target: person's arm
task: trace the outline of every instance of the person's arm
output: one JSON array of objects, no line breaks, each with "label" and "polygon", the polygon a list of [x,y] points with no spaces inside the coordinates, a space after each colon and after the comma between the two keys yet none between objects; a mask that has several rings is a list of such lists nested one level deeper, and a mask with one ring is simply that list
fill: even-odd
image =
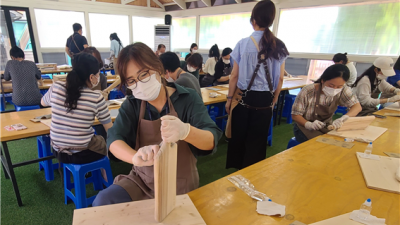
[{"label": "person's arm", "polygon": [[399,87],[400,85],[400,80],[396,82]]},{"label": "person's arm", "polygon": [[5,68],[4,75],[4,79],[5,81],[9,81],[11,80],[10,67],[11,61],[8,61]]},{"label": "person's arm", "polygon": [[53,84],[42,98],[41,101],[41,105],[44,106],[51,106],[51,96],[53,89],[53,88],[57,87],[58,84]]},{"label": "person's arm", "polygon": [[70,58],[72,58],[72,55],[69,49],[69,47],[65,47],[65,51]]},{"label": "person's arm", "polygon": [[225,108],[227,113],[230,114],[230,109],[232,101],[232,98],[234,94],[237,87],[238,77],[239,65],[234,60],[234,64],[230,79],[229,86],[227,101]]},{"label": "person's arm", "polygon": [[382,103],[386,103],[387,99],[375,99],[371,97],[371,87],[369,81],[369,79],[367,80],[368,82],[364,82],[363,80],[364,78],[360,80],[356,87],[357,89],[357,97],[361,105],[365,107],[371,107],[376,106]]},{"label": "person's arm", "polygon": [[106,132],[111,128],[113,124],[111,123],[113,122],[108,122],[110,123],[102,124]]},{"label": "person's arm", "polygon": [[112,122],[108,106],[105,101],[103,96],[99,93],[99,96],[97,100],[98,104],[97,107],[97,111],[96,116],[97,118],[103,126],[106,131],[107,132],[109,128],[113,127],[112,126]]},{"label": "person's arm", "polygon": [[293,121],[297,122],[299,125],[304,126],[305,126],[305,123],[308,122],[304,117],[300,115],[296,115],[292,114],[292,117]]},{"label": "person's arm", "polygon": [[219,79],[217,79],[218,82],[222,82],[229,81],[230,77],[231,76],[224,76]]},{"label": "person's arm", "polygon": [[272,108],[274,108],[274,105],[277,103],[281,89],[282,89],[283,81],[285,71],[284,67],[285,69],[285,63],[284,61],[281,65],[280,70],[280,75],[279,82],[277,88],[274,93],[273,105]]},{"label": "person's arm", "polygon": [[37,80],[38,80],[42,79],[41,75],[41,71],[38,69],[36,65],[35,66],[35,76]]},{"label": "person's arm", "polygon": [[88,47],[88,43],[86,37],[82,36],[83,38],[83,47],[86,48]]},{"label": "person's arm", "polygon": [[128,163],[132,164],[132,160],[133,156],[138,152],[132,148],[125,142],[121,140],[116,140],[110,144],[109,150],[111,151],[114,156],[123,161]]},{"label": "person's arm", "polygon": [[203,71],[205,74],[209,74],[210,60],[210,58],[208,59],[207,60],[204,67]]},{"label": "person's arm", "polygon": [[224,82],[229,80],[229,76],[223,76],[224,72],[224,70],[225,66],[224,66],[223,62],[219,61],[220,62],[217,62],[214,69],[215,73],[214,74],[214,78],[219,82]]},{"label": "person's arm", "polygon": [[392,85],[385,80],[382,80],[379,86],[379,88],[383,93],[390,94],[397,94],[400,90],[400,89],[397,89]]},{"label": "person's arm", "polygon": [[357,103],[355,104],[349,108],[349,111],[344,115],[350,116],[348,117],[353,117],[357,116],[360,111],[361,113],[362,108],[360,104],[361,103]]},{"label": "person's arm", "polygon": [[308,88],[309,90],[308,86],[307,86],[303,88],[296,97],[296,98],[292,106],[292,110],[291,113],[292,119],[300,125],[305,127],[305,123],[308,122],[303,116],[305,113],[308,107],[309,103],[308,104],[309,99],[307,95],[308,91],[309,92]]},{"label": "person's arm", "polygon": [[210,131],[206,130],[202,130],[192,126],[190,126],[190,131],[188,135],[184,141],[185,141],[191,144],[197,148],[201,150],[205,150],[210,151],[214,149],[214,137],[212,133]]}]

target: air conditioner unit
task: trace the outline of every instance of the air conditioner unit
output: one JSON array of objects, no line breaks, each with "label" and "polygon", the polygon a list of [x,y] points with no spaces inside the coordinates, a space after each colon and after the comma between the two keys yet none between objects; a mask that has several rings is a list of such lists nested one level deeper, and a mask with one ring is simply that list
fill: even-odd
[{"label": "air conditioner unit", "polygon": [[166,51],[171,51],[171,47],[170,49],[171,43],[171,36],[170,38],[171,30],[171,26],[167,25],[155,25],[155,34],[154,43],[155,43],[154,47],[155,47],[154,51],[156,51],[159,44],[164,44],[166,47]]}]

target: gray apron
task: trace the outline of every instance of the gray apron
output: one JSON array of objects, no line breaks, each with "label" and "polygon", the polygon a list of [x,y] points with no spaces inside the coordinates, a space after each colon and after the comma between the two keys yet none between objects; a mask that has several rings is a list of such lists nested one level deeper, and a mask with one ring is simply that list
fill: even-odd
[{"label": "gray apron", "polygon": [[319,88],[317,92],[316,93],[316,101],[314,110],[314,114],[313,114],[311,119],[310,122],[315,122],[313,121],[318,120],[325,123],[326,125],[327,126],[319,130],[309,130],[307,129],[303,126],[298,123],[296,124],[299,128],[308,139],[311,139],[318,136],[328,133],[329,131],[326,127],[332,124],[332,118],[339,104],[339,101],[343,91],[338,95],[334,96],[333,100],[330,106],[328,106],[320,105],[320,95],[322,90],[322,86],[323,85],[319,84]]},{"label": "gray apron", "polygon": [[[128,193],[133,201],[154,198],[154,170],[153,166],[138,167],[134,165],[129,175],[120,175],[115,178],[114,183],[124,188]],[[178,146],[177,161],[177,189],[176,191],[177,195],[185,194],[199,187],[199,177],[196,165],[197,161],[189,147],[188,143],[181,141],[176,142]],[[137,131],[135,151],[145,146],[152,145],[159,145],[162,141],[160,128],[161,126],[161,119],[155,120],[153,121],[144,119],[146,108],[146,102],[142,101],[140,109],[139,120]],[[167,115],[178,116],[167,93],[169,108],[171,112]]]},{"label": "gray apron", "polygon": [[[229,76],[231,73],[233,68],[231,67],[225,67],[223,71],[223,73],[222,77]],[[216,79],[213,84],[215,86],[225,84],[229,84],[229,80],[227,81],[222,82],[218,82]]]}]

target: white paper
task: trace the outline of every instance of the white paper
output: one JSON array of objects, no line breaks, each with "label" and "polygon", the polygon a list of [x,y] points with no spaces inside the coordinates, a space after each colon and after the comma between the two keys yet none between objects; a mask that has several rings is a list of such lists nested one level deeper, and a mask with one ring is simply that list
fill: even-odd
[{"label": "white paper", "polygon": [[380,156],[372,154],[371,153],[368,157],[366,156],[364,155],[366,154],[359,152],[356,153],[362,158],[376,160],[380,161],[378,160],[380,160]]},{"label": "white paper", "polygon": [[363,224],[370,225],[385,225],[385,219],[377,218],[376,216],[370,215],[369,216],[368,220],[363,220],[359,218],[358,217],[359,210],[354,210],[350,215],[350,219]]},{"label": "white paper", "polygon": [[271,201],[257,201],[257,212],[260,214],[271,216],[275,216],[282,217],[285,215],[285,206],[283,205],[278,204]]}]

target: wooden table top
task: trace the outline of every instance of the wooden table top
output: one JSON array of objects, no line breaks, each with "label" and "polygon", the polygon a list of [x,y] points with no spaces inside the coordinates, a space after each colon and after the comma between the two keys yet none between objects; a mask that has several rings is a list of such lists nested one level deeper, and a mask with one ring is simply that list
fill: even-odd
[{"label": "wooden table top", "polygon": [[[189,193],[193,202],[205,221],[208,225],[219,224],[289,224],[297,220],[307,224],[316,222],[357,210],[366,199],[371,198],[372,202],[372,215],[386,219],[386,224],[400,224],[400,195],[396,194],[367,188],[356,157],[356,152],[364,152],[368,144],[356,142],[352,149],[348,149],[317,142],[316,138],[309,141],[218,180]],[[259,192],[263,192],[275,202],[286,206],[286,216],[282,218],[259,215],[256,211],[256,200],[252,199],[230,182],[227,177],[239,174],[250,180]],[[400,153],[400,118],[387,116],[387,119],[375,119],[371,125],[388,128],[386,132],[374,142],[372,154],[384,155],[383,151]],[[328,135],[322,136],[340,140],[344,139]],[[383,110],[377,114],[388,112],[396,112],[389,110]]]},{"label": "wooden table top", "polygon": [[[217,103],[226,102],[227,100],[226,96],[227,95],[218,93],[218,91],[210,90],[209,90],[205,88],[201,88],[202,97],[203,99],[204,105],[208,105]],[[209,95],[209,93],[213,93],[214,92],[221,95],[215,98],[211,98]],[[220,91],[228,90],[228,88],[223,87],[219,86],[215,86],[210,88],[216,88],[222,90]]]},{"label": "wooden table top", "polygon": [[303,78],[300,80],[284,80],[282,87],[282,90],[290,90],[294,89],[301,88],[309,84],[314,83],[306,76],[295,76],[298,78]]}]

